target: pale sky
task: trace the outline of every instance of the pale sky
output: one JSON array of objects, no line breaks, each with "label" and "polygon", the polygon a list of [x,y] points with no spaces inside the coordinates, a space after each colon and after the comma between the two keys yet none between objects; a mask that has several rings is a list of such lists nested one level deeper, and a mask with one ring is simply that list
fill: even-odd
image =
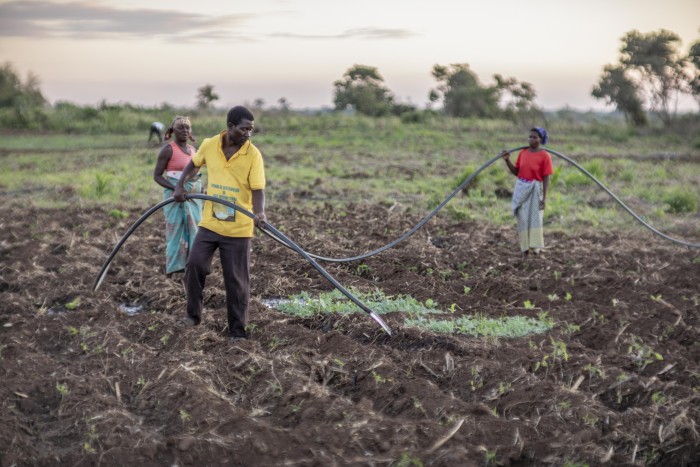
[{"label": "pale sky", "polygon": [[[358,0],[341,2],[329,0],[260,0],[243,2],[234,0],[0,0],[0,63],[11,62],[23,78],[30,71],[39,76],[43,93],[52,102],[63,100],[81,104],[96,104],[102,100],[149,106],[165,103],[193,106],[198,88],[209,83],[220,97],[217,106],[227,107],[261,98],[271,107],[284,96],[293,109],[332,107],[333,83],[355,64],[375,66],[398,101],[425,107],[429,90],[437,85],[430,72],[435,64],[468,63],[483,84],[493,84],[494,73],[533,84],[537,92],[536,104],[550,110],[569,106],[581,110],[613,110],[589,95],[607,63],[618,63],[621,36],[634,29],[644,33],[667,28],[681,37],[683,54],[700,36],[700,0],[487,0],[482,2],[438,0]],[[698,109],[690,100],[681,104],[681,109]]]}]

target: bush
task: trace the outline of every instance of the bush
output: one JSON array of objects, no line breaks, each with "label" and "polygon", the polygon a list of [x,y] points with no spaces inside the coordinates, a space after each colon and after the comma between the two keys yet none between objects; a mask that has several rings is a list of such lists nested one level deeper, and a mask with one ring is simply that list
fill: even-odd
[{"label": "bush", "polygon": [[[459,176],[454,182],[452,188],[455,189],[463,183],[464,181],[475,173],[477,169],[472,165],[467,165]],[[478,185],[479,179],[478,175],[473,178],[469,184],[462,189],[465,194],[469,194],[469,190],[476,188]]]},{"label": "bush", "polygon": [[697,210],[698,206],[698,202],[696,196],[690,192],[677,189],[665,196],[664,201],[668,206],[667,211],[671,213],[678,213],[693,212]]}]

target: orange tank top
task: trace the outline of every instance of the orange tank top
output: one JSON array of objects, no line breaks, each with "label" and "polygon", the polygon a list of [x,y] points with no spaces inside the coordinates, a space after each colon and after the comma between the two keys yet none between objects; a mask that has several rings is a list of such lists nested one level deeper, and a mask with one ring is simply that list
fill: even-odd
[{"label": "orange tank top", "polygon": [[192,154],[185,153],[175,142],[170,143],[172,150],[172,155],[166,167],[166,171],[182,171],[190,161],[195,152],[195,148],[188,144],[188,148]]}]

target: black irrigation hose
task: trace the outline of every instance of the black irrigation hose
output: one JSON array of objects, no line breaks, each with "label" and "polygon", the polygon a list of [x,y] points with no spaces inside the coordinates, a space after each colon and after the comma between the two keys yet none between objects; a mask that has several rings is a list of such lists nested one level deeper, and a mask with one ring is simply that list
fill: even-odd
[{"label": "black irrigation hose", "polygon": [[[411,236],[430,220],[434,216],[455,196],[465,187],[481,172],[502,157],[500,155],[491,159],[483,165],[468,177],[431,212],[427,215],[412,228],[397,239],[380,248],[358,256],[343,258],[330,258],[306,252],[310,257],[323,261],[340,263],[361,260],[373,256],[389,249]],[[519,147],[508,151],[511,152],[526,148],[527,146]],[[282,240],[275,240],[283,244]]]},{"label": "black irrigation hose", "polygon": [[[291,240],[271,225],[271,224],[264,222],[260,230],[264,233],[281,242],[286,246],[299,254],[305,259],[336,288],[377,322],[388,335],[393,335],[389,327],[380,316],[366,306],[338,282],[303,250]],[[175,202],[175,198],[170,198],[159,203],[148,210],[132,225],[117,243],[103,265],[93,285],[93,291],[97,290],[105,277],[111,263],[121,247],[135,230],[142,223],[155,212],[168,204]],[[254,214],[230,202],[207,195],[201,194],[186,194],[185,199],[201,199],[219,203],[234,209],[239,212],[253,219],[257,219]]]},{"label": "black irrigation hose", "polygon": [[692,248],[700,248],[700,244],[687,242],[670,236],[661,232],[653,227],[645,221],[623,202],[615,195],[601,182],[589,172],[573,160],[553,150],[547,148],[546,150],[564,160],[578,169],[592,180],[636,220],[653,233],[664,239],[680,245]]},{"label": "black irrigation hose", "polygon": [[[449,201],[466,187],[478,174],[502,157],[498,155],[489,160],[468,177],[433,210],[412,228],[397,239],[380,248],[358,256],[342,258],[330,258],[307,252],[307,255],[315,259],[330,262],[340,263],[361,260],[373,256],[389,249],[411,236],[440,211]],[[677,244],[692,248],[700,248],[700,244],[692,243],[671,237],[659,231],[647,223],[643,219],[627,206],[616,196],[601,182],[585,169],[573,160],[549,148],[544,148],[550,153],[566,161],[578,169],[591,179],[625,210],[635,218],[640,223],[655,234],[667,240]],[[509,153],[527,148],[529,146],[523,146],[508,150]],[[280,243],[285,244],[282,240],[271,237]]]}]

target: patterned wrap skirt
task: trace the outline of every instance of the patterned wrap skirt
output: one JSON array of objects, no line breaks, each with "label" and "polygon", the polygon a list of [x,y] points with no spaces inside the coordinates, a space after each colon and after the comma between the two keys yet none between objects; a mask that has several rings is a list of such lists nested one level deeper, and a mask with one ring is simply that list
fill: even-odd
[{"label": "patterned wrap skirt", "polygon": [[520,248],[523,253],[531,249],[536,250],[544,248],[543,227],[543,212],[540,208],[540,202],[542,198],[542,183],[535,180],[525,180],[518,178],[515,187],[512,199],[512,211],[517,220]]},{"label": "patterned wrap skirt", "polygon": [[[198,226],[202,216],[202,200],[194,200],[190,199],[182,203],[174,202],[167,205],[163,208],[166,224],[165,236],[166,240],[166,274],[184,271],[189,253],[195,238]],[[199,174],[185,184],[185,188],[188,193],[202,193],[202,185]],[[164,189],[163,200],[173,197],[173,190]],[[177,178],[167,177],[174,186],[178,182]]]}]

